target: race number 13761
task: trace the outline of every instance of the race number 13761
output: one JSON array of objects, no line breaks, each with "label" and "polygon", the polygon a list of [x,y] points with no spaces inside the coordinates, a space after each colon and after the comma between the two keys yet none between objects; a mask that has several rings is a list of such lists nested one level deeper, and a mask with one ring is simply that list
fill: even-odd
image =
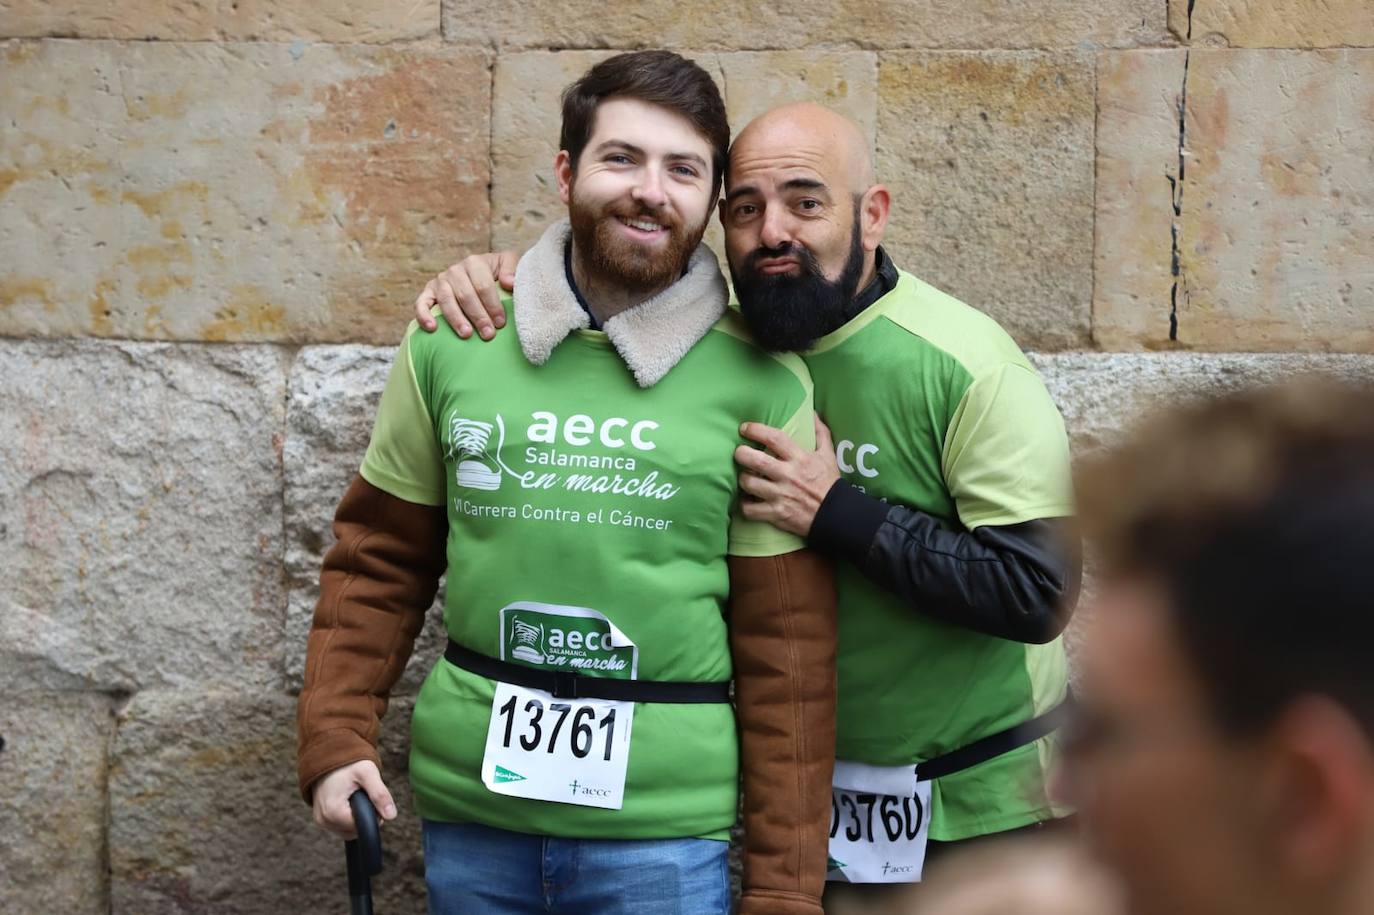
[{"label": "race number 13761", "polygon": [[522,798],[613,809],[622,808],[635,703],[586,698],[559,699],[546,692],[498,682],[495,687],[482,766],[483,783],[493,792]]},{"label": "race number 13761", "polygon": [[599,709],[592,705],[543,700],[538,697],[528,698],[513,693],[497,710],[503,725],[502,747],[510,749],[515,741],[527,754],[544,750],[549,756],[567,749],[575,759],[584,759],[595,752],[605,761],[611,760],[616,728],[616,711],[615,707]]}]

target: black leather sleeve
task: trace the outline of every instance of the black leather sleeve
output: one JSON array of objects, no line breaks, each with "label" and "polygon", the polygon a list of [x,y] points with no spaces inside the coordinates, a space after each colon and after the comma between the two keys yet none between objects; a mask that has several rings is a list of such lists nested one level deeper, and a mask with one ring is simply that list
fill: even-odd
[{"label": "black leather sleeve", "polygon": [[1042,519],[1001,526],[983,526],[971,531],[945,529],[932,514],[875,499],[843,480],[832,486],[813,523],[809,538],[812,546],[831,555],[848,559],[875,582],[894,593],[914,609],[971,630],[1019,642],[1046,643],[1059,635],[1067,624],[1077,598],[1081,577],[1081,553],[1068,531],[1067,519]]}]

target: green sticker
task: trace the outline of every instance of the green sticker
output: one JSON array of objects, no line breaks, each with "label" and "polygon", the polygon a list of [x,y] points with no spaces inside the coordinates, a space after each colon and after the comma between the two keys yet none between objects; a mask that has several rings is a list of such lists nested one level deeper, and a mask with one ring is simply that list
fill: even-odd
[{"label": "green sticker", "polygon": [[634,679],[637,648],[621,635],[602,614],[588,609],[521,602],[502,609],[502,647],[504,660],[548,670],[564,670],[582,675],[614,679]]},{"label": "green sticker", "polygon": [[526,780],[526,777],[504,767],[496,764],[494,781],[498,783],[516,782]]}]

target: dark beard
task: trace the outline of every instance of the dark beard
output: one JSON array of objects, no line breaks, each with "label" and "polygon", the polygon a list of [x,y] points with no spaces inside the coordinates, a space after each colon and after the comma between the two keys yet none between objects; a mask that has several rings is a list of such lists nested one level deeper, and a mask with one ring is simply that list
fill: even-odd
[{"label": "dark beard", "polygon": [[[585,259],[584,264],[597,280],[637,293],[651,293],[665,288],[678,280],[684,273],[691,257],[704,235],[705,221],[694,230],[688,230],[678,223],[665,221],[662,214],[633,207],[610,206],[598,211],[580,204],[574,194],[569,210],[571,230],[576,252]],[[668,242],[660,252],[626,241],[612,223],[617,217],[649,219],[664,225],[669,234]]]},{"label": "dark beard", "polygon": [[[807,350],[820,338],[842,326],[848,318],[850,306],[856,296],[863,268],[862,240],[857,222],[852,233],[849,255],[840,276],[834,281],[827,280],[813,254],[802,245],[789,243],[774,249],[760,248],[751,253],[738,271],[731,264],[731,273],[742,316],[757,342],[767,350],[777,352]],[[796,276],[782,274],[769,276],[758,273],[757,260],[789,255],[797,257],[802,271]]]}]

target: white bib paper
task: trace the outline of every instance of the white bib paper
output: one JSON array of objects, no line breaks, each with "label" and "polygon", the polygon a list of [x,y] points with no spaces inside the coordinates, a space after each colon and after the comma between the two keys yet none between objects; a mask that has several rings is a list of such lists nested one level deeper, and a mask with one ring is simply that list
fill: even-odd
[{"label": "white bib paper", "polygon": [[589,699],[555,699],[549,693],[498,682],[481,772],[485,785],[495,793],[532,799],[613,809],[622,808],[634,703]]},{"label": "white bib paper", "polygon": [[832,819],[827,880],[856,883],[912,883],[921,881],[929,832],[932,782],[916,780],[915,765],[879,767],[837,759],[832,790]]},{"label": "white bib paper", "polygon": [[[495,793],[523,798],[611,809],[622,808],[635,702],[594,699],[556,699],[549,692],[498,682],[495,690],[481,774],[485,786]],[[545,669],[576,672],[594,670],[622,674],[618,679],[633,679],[637,670],[637,647],[601,613],[583,608],[521,602],[502,609],[502,659],[516,658]]]}]

